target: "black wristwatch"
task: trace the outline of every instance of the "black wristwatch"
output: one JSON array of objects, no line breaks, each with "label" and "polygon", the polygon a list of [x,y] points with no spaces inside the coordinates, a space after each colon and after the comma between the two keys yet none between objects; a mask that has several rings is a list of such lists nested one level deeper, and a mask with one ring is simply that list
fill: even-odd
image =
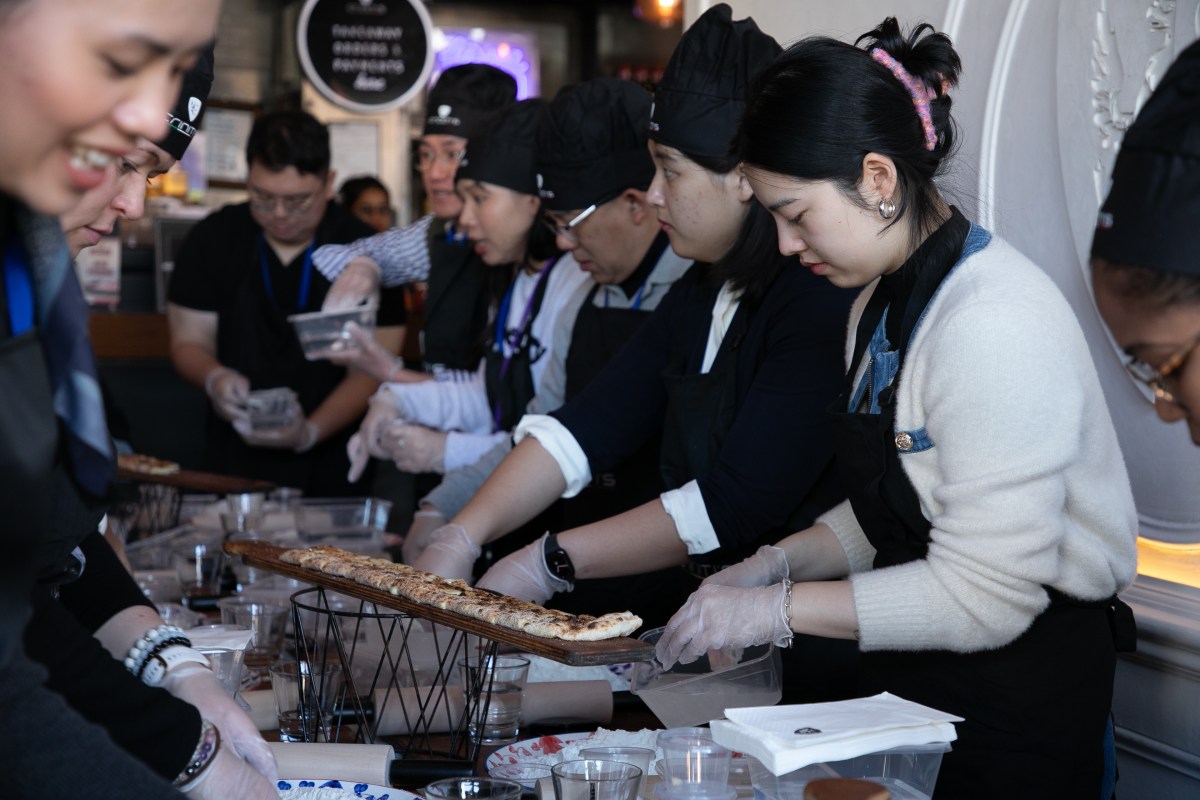
[{"label": "black wristwatch", "polygon": [[575,568],[567,552],[558,545],[556,534],[550,532],[544,540],[544,562],[549,573],[553,576],[568,583],[573,584],[575,577]]}]

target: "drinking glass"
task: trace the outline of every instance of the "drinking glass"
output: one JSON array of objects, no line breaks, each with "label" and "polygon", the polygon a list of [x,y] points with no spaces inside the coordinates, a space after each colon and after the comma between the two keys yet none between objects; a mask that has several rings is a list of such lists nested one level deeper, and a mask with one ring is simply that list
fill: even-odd
[{"label": "drinking glass", "polygon": [[551,770],[556,800],[635,800],[643,772],[637,767],[626,763],[588,759],[563,762],[553,766]]},{"label": "drinking glass", "polygon": [[518,735],[522,697],[530,663],[528,659],[517,656],[493,656],[471,655],[459,662],[465,692],[470,707],[478,709],[469,722],[469,731],[471,738],[489,746],[516,742]]}]

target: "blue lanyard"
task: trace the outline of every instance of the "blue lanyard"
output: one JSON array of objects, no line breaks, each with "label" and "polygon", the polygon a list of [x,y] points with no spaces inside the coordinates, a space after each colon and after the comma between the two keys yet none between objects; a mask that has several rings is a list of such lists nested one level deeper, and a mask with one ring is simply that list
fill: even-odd
[{"label": "blue lanyard", "polygon": [[[644,291],[649,281],[650,275],[648,275],[635,294],[635,295],[628,310],[638,311],[642,301]],[[607,309],[609,305],[609,296],[608,287],[605,287],[604,296],[604,308]]]},{"label": "blue lanyard", "polygon": [[[512,359],[517,353],[517,349],[526,332],[540,285],[557,259],[551,258],[537,275],[518,326],[514,330],[514,340],[509,342],[511,351],[504,355],[505,330],[512,298],[518,280],[514,279],[504,297],[497,316],[494,335],[494,346],[503,356],[498,373],[498,380],[503,380],[506,376]],[[500,402],[495,402],[493,410],[493,432],[499,431],[502,408]]]},{"label": "blue lanyard", "polygon": [[[315,247],[315,240],[308,247],[305,253],[304,265],[297,300],[297,311],[304,311],[308,302],[312,269],[312,259]],[[264,236],[260,233],[259,246],[260,263],[263,281],[268,297],[277,303],[270,275],[266,241]]]},{"label": "blue lanyard", "polygon": [[20,335],[33,328],[35,308],[31,280],[24,249],[18,240],[12,239],[6,247],[3,260],[5,289],[11,330],[14,337]]}]

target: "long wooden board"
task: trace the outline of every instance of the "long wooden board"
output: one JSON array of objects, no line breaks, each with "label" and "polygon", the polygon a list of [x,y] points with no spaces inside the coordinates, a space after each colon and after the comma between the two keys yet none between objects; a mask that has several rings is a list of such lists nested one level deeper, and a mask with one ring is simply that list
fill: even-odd
[{"label": "long wooden board", "polygon": [[651,660],[656,653],[652,645],[627,637],[589,642],[572,642],[535,636],[431,606],[425,605],[341,578],[280,561],[280,555],[289,549],[261,541],[238,541],[226,543],[226,551],[241,556],[248,565],[267,570],[390,608],[492,640],[571,666],[588,666]]},{"label": "long wooden board", "polygon": [[169,474],[154,474],[128,469],[118,468],[119,477],[142,483],[152,483],[175,487],[187,491],[200,493],[231,494],[271,491],[276,486],[270,482],[185,469]]}]

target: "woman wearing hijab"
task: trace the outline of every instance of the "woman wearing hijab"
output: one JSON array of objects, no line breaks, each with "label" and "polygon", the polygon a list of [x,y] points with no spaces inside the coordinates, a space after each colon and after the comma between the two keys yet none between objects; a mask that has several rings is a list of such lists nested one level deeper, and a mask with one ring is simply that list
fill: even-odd
[{"label": "woman wearing hijab", "polygon": [[894,17],[859,39],[862,48],[821,36],[792,46],[757,79],[739,129],[740,148],[755,196],[775,216],[780,250],[838,286],[866,287],[852,310],[845,390],[827,415],[848,499],[807,528],[707,581],[672,620],[657,647],[663,664],[691,661],[713,647],[786,640],[795,632],[858,641],[866,692],[886,691],[964,718],[940,772],[935,798],[1097,798],[1105,779],[1104,742],[1112,694],[1120,591],[1134,578],[1136,521],[1128,478],[1087,344],[1068,303],[1048,277],[1013,248],[967,220],[942,197],[934,181],[955,143],[948,90],[957,82],[961,63],[948,38],[923,24],[904,36]]},{"label": "woman wearing hijab", "polygon": [[1197,258],[1196,207],[1200,194],[1200,44],[1196,42],[1180,55],[1124,137],[1114,169],[1112,186],[1100,213],[1092,248],[1093,286],[1098,308],[1119,346],[1128,354],[1127,371],[1153,393],[1156,412],[1165,423],[1185,420],[1193,443],[1200,445],[1200,370],[1194,352],[1200,344],[1200,262]]},{"label": "woman wearing hijab", "polygon": [[475,138],[457,168],[456,187],[465,207],[458,221],[476,255],[502,280],[512,276],[498,301],[488,339],[488,349],[474,376],[468,380],[385,384],[373,398],[369,414],[350,444],[351,480],[356,479],[369,455],[392,460],[403,472],[442,472],[473,462],[504,437],[536,395],[553,407],[560,403],[545,396],[547,366],[556,356],[550,348],[558,315],[576,312],[589,279],[569,256],[559,257],[551,234],[538,222],[541,212],[534,162],[535,132],[545,103],[540,100],[525,100],[504,111],[487,136]]},{"label": "woman wearing hijab", "polygon": [[[171,782],[194,797],[271,797],[270,783],[237,754],[196,710],[136,681],[115,658],[99,680],[109,682],[110,693],[91,709],[113,722],[153,711],[166,714],[158,765],[142,764],[45,686],[46,674],[24,655],[21,638],[30,617],[31,598],[87,569],[71,550],[98,522],[114,468],[86,332],[86,312],[58,221],[48,216],[66,211],[88,191],[103,182],[112,162],[133,152],[139,137],[158,141],[168,130],[164,113],[179,90],[179,79],[213,38],[219,11],[219,0],[183,2],[84,2],[80,0],[8,0],[0,5],[0,101],[11,111],[0,122],[0,238],[4,246],[3,300],[0,304],[0,397],[0,517],[4,518],[5,558],[0,561],[0,592],[5,610],[0,631],[0,703],[6,726],[2,744],[6,797],[67,797],[85,790],[107,796],[178,797]],[[60,641],[70,657],[86,662],[101,645],[91,639],[87,652]]]}]

